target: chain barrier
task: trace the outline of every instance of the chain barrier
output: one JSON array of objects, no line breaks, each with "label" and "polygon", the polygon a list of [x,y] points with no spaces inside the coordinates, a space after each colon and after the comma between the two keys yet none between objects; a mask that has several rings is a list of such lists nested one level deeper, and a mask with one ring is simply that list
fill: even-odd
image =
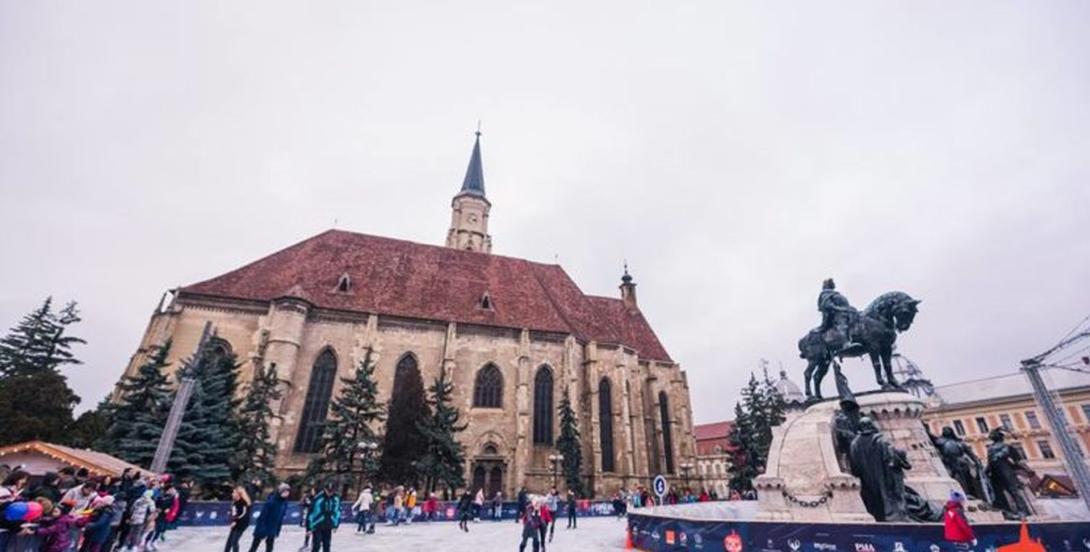
[{"label": "chain barrier", "polygon": [[794,504],[807,508],[816,508],[821,506],[828,502],[828,500],[832,498],[833,494],[831,490],[826,490],[818,500],[803,500],[789,494],[786,489],[781,491],[785,499]]}]

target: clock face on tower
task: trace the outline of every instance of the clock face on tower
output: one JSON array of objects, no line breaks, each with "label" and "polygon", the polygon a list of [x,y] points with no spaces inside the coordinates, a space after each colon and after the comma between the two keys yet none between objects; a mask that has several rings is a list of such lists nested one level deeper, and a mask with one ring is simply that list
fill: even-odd
[{"label": "clock face on tower", "polygon": [[477,223],[478,219],[477,215],[473,213],[470,213],[467,218],[468,222],[473,224]]}]

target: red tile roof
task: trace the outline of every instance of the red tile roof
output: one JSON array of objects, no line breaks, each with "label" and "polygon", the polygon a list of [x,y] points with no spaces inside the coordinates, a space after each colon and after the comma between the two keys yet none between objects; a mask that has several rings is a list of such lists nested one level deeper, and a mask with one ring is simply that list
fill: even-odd
[{"label": "red tile roof", "polygon": [[722,438],[726,438],[733,426],[733,421],[722,421],[713,423],[694,425],[693,429],[695,440],[700,440]]},{"label": "red tile roof", "polygon": [[[329,230],[223,275],[181,289],[185,294],[267,301],[286,296],[297,297],[324,308],[512,328],[570,333],[581,339],[628,346],[649,360],[672,361],[641,312],[628,309],[620,299],[586,296],[561,267],[519,259],[336,230]],[[349,293],[337,292],[337,283],[342,274],[348,274],[351,284]],[[487,291],[495,308],[481,309],[480,300]]]}]

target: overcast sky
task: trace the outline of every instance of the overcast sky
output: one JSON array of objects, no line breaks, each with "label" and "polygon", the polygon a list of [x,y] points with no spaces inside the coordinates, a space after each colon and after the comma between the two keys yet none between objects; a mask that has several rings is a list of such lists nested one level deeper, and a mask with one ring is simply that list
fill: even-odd
[{"label": "overcast sky", "polygon": [[[9,327],[47,296],[80,301],[85,319],[76,332],[90,342],[77,350],[86,365],[67,371],[86,408],[105,396],[135,349],[162,291],[217,275],[331,227],[441,245],[449,223],[449,200],[462,181],[477,120],[483,120],[482,147],[495,253],[561,263],[586,293],[616,296],[623,258],[637,280],[641,307],[672,356],[688,371],[697,423],[726,419],[748,374],[764,357],[802,383],[795,341],[820,320],[814,304],[822,279],[832,276],[855,306],[864,306],[882,292],[899,289],[924,300],[914,328],[901,336],[900,349],[939,384],[1015,371],[1019,360],[1046,349],[1090,311],[1090,2],[1068,2],[504,2],[75,2],[0,0],[0,326]],[[861,388],[873,381],[864,361],[848,361],[848,374]]]}]

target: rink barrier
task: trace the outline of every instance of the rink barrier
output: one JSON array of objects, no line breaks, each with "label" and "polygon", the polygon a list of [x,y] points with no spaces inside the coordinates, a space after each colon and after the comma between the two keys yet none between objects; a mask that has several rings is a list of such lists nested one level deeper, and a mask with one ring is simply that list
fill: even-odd
[{"label": "rink barrier", "polygon": [[[893,552],[996,551],[999,547],[1019,542],[1020,524],[1016,522],[972,525],[979,543],[974,547],[955,545],[944,540],[943,524],[929,523],[906,524],[894,523],[845,523],[841,524],[790,522],[726,521],[689,519],[631,512],[628,516],[628,527],[633,548],[649,552],[678,551],[779,552]],[[1047,550],[1062,552],[1090,552],[1090,522],[1041,522],[1028,524],[1031,540],[1041,540]]]},{"label": "rink barrier", "polygon": [[[227,525],[230,508],[230,503],[225,501],[190,501],[180,514],[178,524],[185,526],[208,526]],[[617,515],[610,501],[578,500],[577,505],[577,517],[603,517]],[[457,521],[457,501],[440,501],[438,511],[433,518],[434,521]],[[301,525],[301,509],[298,501],[289,501],[286,507],[284,525]],[[500,519],[513,520],[517,517],[517,502],[504,502]],[[351,511],[352,501],[342,500],[342,524],[354,523],[355,519]],[[495,519],[492,504],[486,502],[479,517],[483,520]],[[422,503],[418,503],[414,510],[413,521],[423,521]],[[562,520],[567,516],[567,507],[562,500],[557,519]],[[264,505],[263,501],[254,504],[254,519],[258,518]],[[375,523],[383,523],[386,519],[377,519]]]}]

